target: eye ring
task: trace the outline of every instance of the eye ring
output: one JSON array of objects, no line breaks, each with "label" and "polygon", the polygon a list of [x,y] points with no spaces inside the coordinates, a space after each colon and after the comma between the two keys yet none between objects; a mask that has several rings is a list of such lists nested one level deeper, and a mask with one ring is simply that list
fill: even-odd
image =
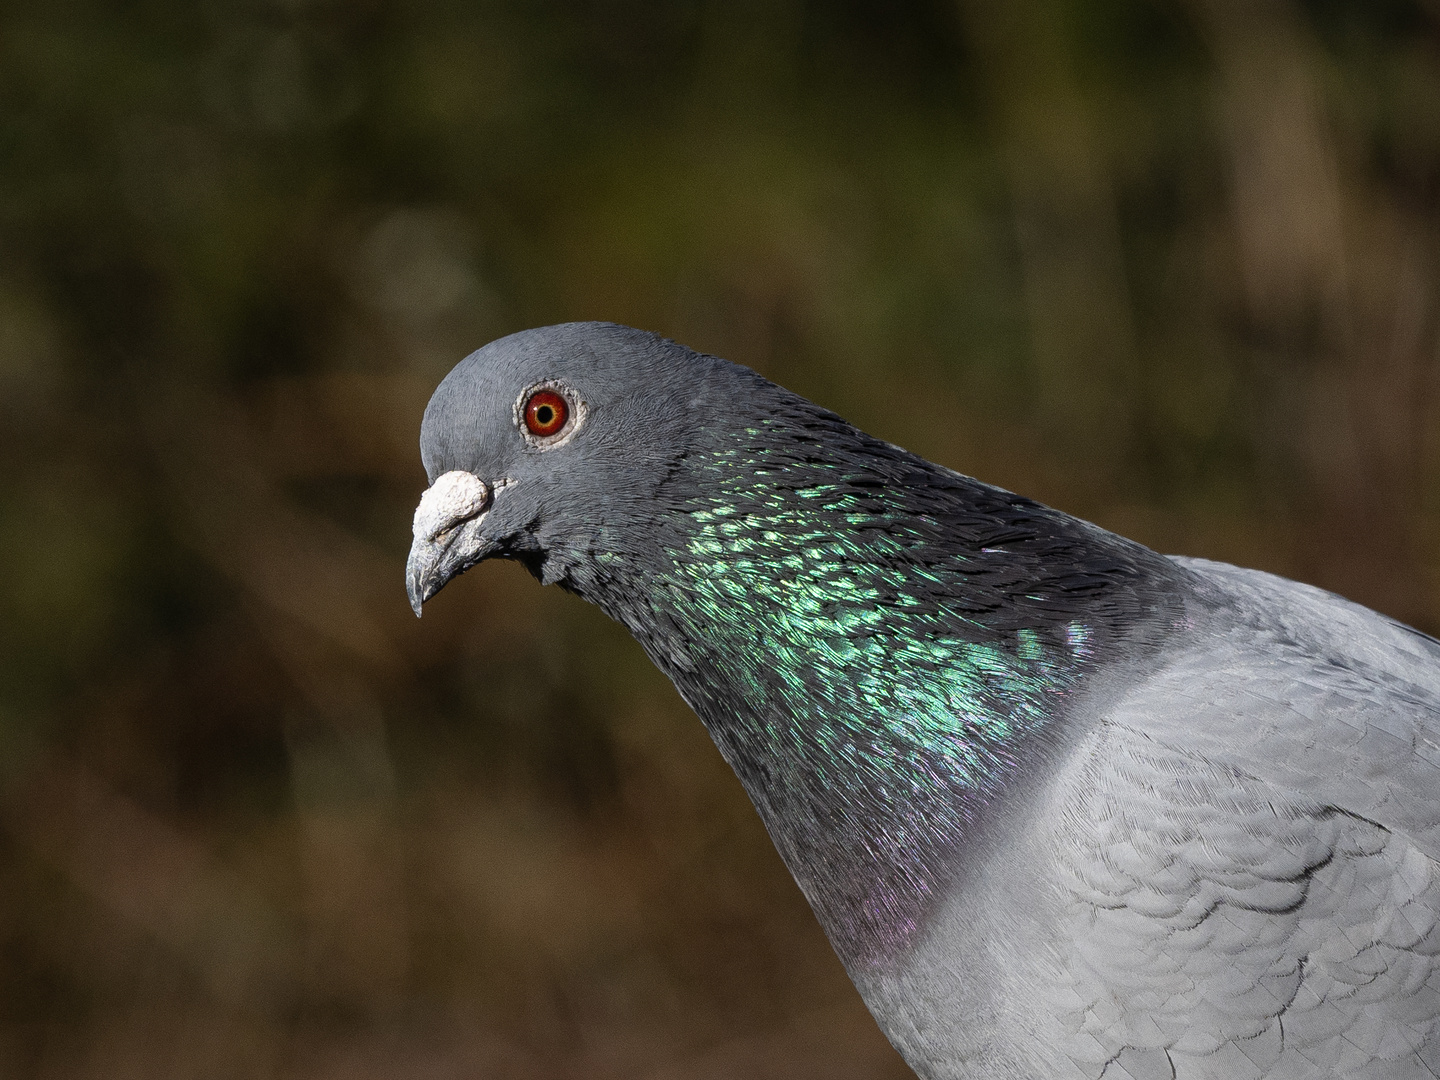
[{"label": "eye ring", "polygon": [[556,380],[547,380],[528,387],[515,401],[514,418],[517,429],[528,444],[537,449],[549,450],[567,443],[579,429],[588,414],[586,403],[568,386]]}]

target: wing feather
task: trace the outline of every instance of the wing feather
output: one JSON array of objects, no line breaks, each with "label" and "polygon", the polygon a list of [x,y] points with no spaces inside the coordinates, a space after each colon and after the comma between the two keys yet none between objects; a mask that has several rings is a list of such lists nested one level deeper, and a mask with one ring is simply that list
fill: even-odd
[{"label": "wing feather", "polygon": [[1433,1077],[1440,1049],[1440,643],[1329,594],[1264,574],[1195,560],[1182,560],[1199,577],[1206,610],[1196,621],[1193,643],[1122,696],[1105,717],[1080,768],[1058,795],[1064,825],[1055,838],[1070,897],[1070,943],[1057,989],[1070,1001],[1072,1064],[1080,1075],[1109,1079],[1158,1069],[1161,1054],[1177,1079],[1322,1076]]}]

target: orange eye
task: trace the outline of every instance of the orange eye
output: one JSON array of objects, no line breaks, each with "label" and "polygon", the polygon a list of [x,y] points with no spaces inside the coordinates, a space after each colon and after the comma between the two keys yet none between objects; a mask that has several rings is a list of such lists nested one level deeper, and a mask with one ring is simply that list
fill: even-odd
[{"label": "orange eye", "polygon": [[569,405],[563,396],[551,390],[540,390],[530,396],[524,407],[524,421],[527,429],[532,435],[543,438],[554,435],[564,427],[569,417]]}]

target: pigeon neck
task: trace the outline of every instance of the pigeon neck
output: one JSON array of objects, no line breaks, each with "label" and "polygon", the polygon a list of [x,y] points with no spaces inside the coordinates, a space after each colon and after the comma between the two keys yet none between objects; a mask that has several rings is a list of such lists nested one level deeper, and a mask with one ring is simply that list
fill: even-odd
[{"label": "pigeon neck", "polygon": [[948,879],[964,837],[1017,773],[1045,749],[1049,732],[1091,666],[1117,643],[1119,626],[1154,608],[1145,581],[1171,564],[1145,549],[1007,492],[964,478],[869,437],[818,410],[801,425],[784,417],[769,420],[692,459],[662,499],[681,510],[662,534],[649,531],[598,555],[585,579],[570,584],[625,623],[698,713],[753,799],[783,856],[847,964],[881,964],[905,949]]}]

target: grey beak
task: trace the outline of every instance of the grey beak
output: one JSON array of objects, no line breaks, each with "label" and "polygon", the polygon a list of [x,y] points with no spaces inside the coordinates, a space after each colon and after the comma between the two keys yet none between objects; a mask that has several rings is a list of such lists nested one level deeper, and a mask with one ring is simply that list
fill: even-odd
[{"label": "grey beak", "polygon": [[469,472],[453,471],[440,476],[422,496],[414,517],[412,545],[407,563],[407,591],[412,609],[420,617],[424,602],[434,596],[448,581],[483,559],[494,545],[483,536],[481,526],[492,501],[493,489],[483,481]]}]

